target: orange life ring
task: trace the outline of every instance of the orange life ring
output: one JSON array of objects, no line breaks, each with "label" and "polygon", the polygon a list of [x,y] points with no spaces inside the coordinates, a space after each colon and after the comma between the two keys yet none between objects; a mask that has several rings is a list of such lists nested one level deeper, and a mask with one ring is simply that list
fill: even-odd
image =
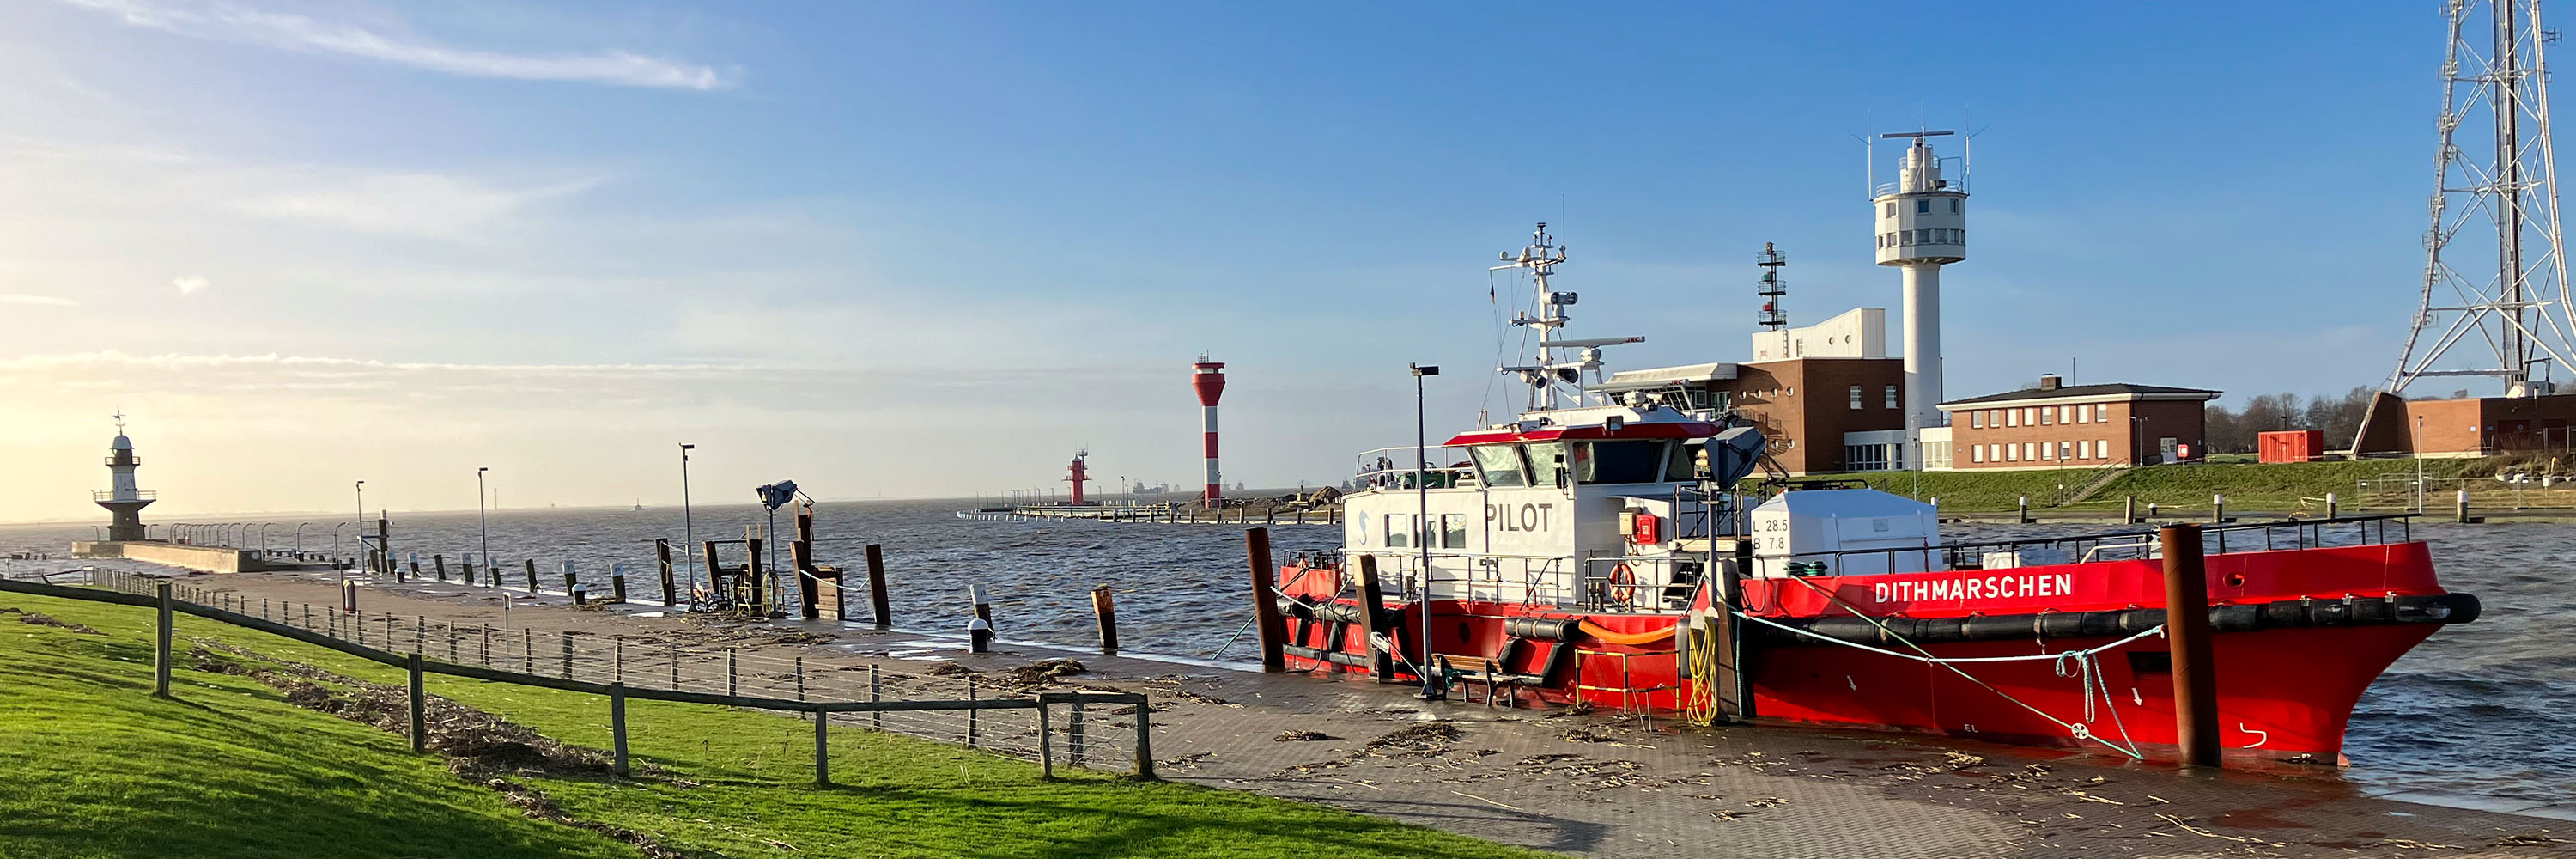
[{"label": "orange life ring", "polygon": [[1610,584],[1609,595],[1614,602],[1623,607],[1633,607],[1638,588],[1633,570],[1626,562],[1621,561],[1614,566],[1608,578]]}]

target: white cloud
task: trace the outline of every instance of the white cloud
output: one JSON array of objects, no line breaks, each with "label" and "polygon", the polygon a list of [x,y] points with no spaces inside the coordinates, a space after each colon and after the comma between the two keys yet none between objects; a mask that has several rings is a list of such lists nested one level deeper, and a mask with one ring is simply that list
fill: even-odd
[{"label": "white cloud", "polygon": [[612,49],[588,54],[556,55],[515,54],[444,45],[428,39],[223,3],[172,3],[149,0],[63,0],[71,4],[111,14],[126,24],[195,37],[357,57],[442,73],[474,77],[580,82],[639,87],[708,90],[730,85],[730,76],[711,67]]},{"label": "white cloud", "polygon": [[77,307],[80,303],[70,299],[52,296],[13,294],[0,294],[0,305],[44,306],[59,307]]},{"label": "white cloud", "polygon": [[266,217],[317,222],[363,232],[462,238],[500,220],[532,202],[574,194],[598,184],[592,179],[529,189],[498,188],[467,179],[437,174],[375,174],[343,178],[313,177],[302,187],[248,199],[238,204],[241,211]]},{"label": "white cloud", "polygon": [[173,280],[172,284],[182,296],[192,295],[210,285],[210,281],[206,277],[191,275],[178,277]]}]

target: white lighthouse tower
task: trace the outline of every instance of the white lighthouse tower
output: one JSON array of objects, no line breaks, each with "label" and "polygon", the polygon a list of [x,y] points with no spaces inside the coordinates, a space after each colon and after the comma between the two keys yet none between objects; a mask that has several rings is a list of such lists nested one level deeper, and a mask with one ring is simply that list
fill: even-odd
[{"label": "white lighthouse tower", "polygon": [[1922,429],[1946,425],[1946,418],[1937,407],[1943,398],[1940,338],[1939,289],[1940,267],[1965,260],[1965,184],[1945,180],[1928,138],[1955,132],[1928,130],[1881,135],[1909,141],[1900,162],[1897,182],[1872,188],[1877,228],[1877,264],[1900,267],[1903,280],[1902,307],[1903,388],[1909,441],[1919,441]]},{"label": "white lighthouse tower", "polygon": [[111,511],[112,521],[106,532],[110,541],[132,541],[145,539],[145,529],[139,518],[140,510],[157,499],[155,493],[138,489],[134,472],[140,463],[131,441],[124,433],[124,422],[120,411],[115,417],[118,433],[111,442],[110,451],[105,463],[111,470],[111,489],[93,494],[94,502]]}]

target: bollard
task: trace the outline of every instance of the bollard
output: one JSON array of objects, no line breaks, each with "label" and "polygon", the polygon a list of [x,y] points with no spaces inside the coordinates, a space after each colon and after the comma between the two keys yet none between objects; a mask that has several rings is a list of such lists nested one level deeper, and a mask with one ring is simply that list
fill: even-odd
[{"label": "bollard", "polygon": [[[561,562],[561,573],[565,583],[567,594],[573,594],[579,585],[576,574],[574,562],[570,560]],[[577,597],[576,602],[580,602]]]},{"label": "bollard", "polygon": [[2148,508],[2148,514],[2149,518],[2156,518],[2159,514],[2159,504],[2150,501]]},{"label": "bollard", "polygon": [[1276,603],[1275,580],[1272,570],[1267,528],[1249,528],[1245,532],[1256,631],[1264,672],[1285,672],[1284,623]]},{"label": "bollard", "polygon": [[2123,523],[2132,524],[2138,523],[2137,506],[2134,495],[2124,496]]},{"label": "bollard", "polygon": [[989,652],[994,633],[991,617],[991,609],[984,586],[980,584],[969,584],[969,595],[972,606],[972,612],[968,630],[970,638],[970,652],[980,654]]},{"label": "bollard", "polygon": [[2189,765],[2218,766],[2220,759],[2215,677],[2210,638],[2208,591],[2201,530],[2197,525],[2183,524],[2163,527],[2160,531],[2166,594],[2166,634],[2171,665],[2178,743]]},{"label": "bollard", "polygon": [[2214,493],[2212,497],[2213,511],[2211,522],[2218,524],[2223,524],[2229,521],[2225,515],[2225,499],[2223,494]]},{"label": "bollard", "polygon": [[891,628],[889,604],[881,546],[877,544],[869,544],[864,552],[869,581],[874,624],[879,629]]},{"label": "bollard", "polygon": [[622,563],[612,563],[612,603],[623,604],[627,602],[627,585]]},{"label": "bollard", "polygon": [[538,575],[534,559],[525,559],[524,568],[527,581],[527,591],[532,595],[540,593]]},{"label": "bollard", "polygon": [[576,582],[570,582],[567,589],[575,606],[582,606],[587,604],[587,595],[586,588],[583,584]]},{"label": "bollard", "polygon": [[2017,503],[2017,522],[2021,524],[2033,524],[2029,511],[2029,501],[2027,496],[2019,496]]},{"label": "bollard", "polygon": [[2459,489],[2455,495],[2455,504],[2454,519],[2455,523],[2464,524],[2474,523],[2481,520],[2471,517],[2468,493],[2465,489]]},{"label": "bollard", "polygon": [[1101,643],[1101,652],[1105,655],[1115,655],[1118,649],[1114,604],[1111,588],[1106,585],[1095,586],[1091,593],[1092,602],[1096,617]]},{"label": "bollard", "polygon": [[2336,493],[2328,492],[2325,497],[2326,518],[2331,519],[2339,518],[2339,507]]},{"label": "bollard", "polygon": [[358,584],[354,581],[346,581],[342,583],[343,612],[355,615],[358,611]]}]

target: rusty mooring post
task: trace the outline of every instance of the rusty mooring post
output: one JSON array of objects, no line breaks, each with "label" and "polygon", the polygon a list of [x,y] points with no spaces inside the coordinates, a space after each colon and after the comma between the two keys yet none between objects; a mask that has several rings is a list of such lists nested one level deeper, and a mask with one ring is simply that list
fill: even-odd
[{"label": "rusty mooring post", "polygon": [[[1359,596],[1361,637],[1369,652],[1372,678],[1377,683],[1393,682],[1393,651],[1397,645],[1393,630],[1380,629],[1380,614],[1383,610],[1383,594],[1374,555],[1362,554],[1357,562],[1356,583]],[[1382,650],[1378,644],[1382,635],[1386,645]]]},{"label": "rusty mooring post", "polygon": [[1118,645],[1114,603],[1111,588],[1106,585],[1100,585],[1091,590],[1091,598],[1097,621],[1101,644],[1101,652],[1105,655],[1115,655],[1118,651]]},{"label": "rusty mooring post", "polygon": [[2213,659],[2210,637],[2208,593],[2201,529],[2197,525],[2181,524],[2160,528],[2167,603],[2166,633],[2173,677],[2177,738],[2187,764],[2216,767],[2221,762]]},{"label": "rusty mooring post", "polygon": [[667,606],[678,606],[672,548],[667,538],[656,538],[655,549],[662,591],[662,601]]},{"label": "rusty mooring post", "polygon": [[868,585],[871,597],[874,625],[879,629],[891,628],[889,601],[881,544],[869,544],[864,552],[869,580]]},{"label": "rusty mooring post", "polygon": [[1266,528],[1254,527],[1245,530],[1248,563],[1251,580],[1254,615],[1264,672],[1285,672],[1284,624],[1276,603],[1275,582],[1270,552],[1269,534]]}]

